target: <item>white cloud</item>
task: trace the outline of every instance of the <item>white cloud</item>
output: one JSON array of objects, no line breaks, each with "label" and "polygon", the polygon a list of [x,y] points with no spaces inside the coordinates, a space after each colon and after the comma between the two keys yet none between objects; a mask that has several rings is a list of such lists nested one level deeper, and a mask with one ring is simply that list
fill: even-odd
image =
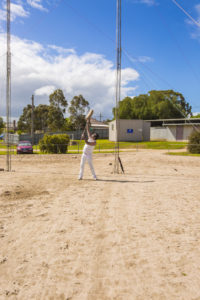
[{"label": "white cloud", "polygon": [[[43,11],[48,11],[48,9],[44,7],[43,3],[42,5],[42,0],[26,0],[28,1],[15,0],[15,4],[14,2],[11,2],[10,7],[11,16],[11,20],[12,22],[16,20],[16,18],[26,18],[30,16],[30,12],[25,9],[24,7],[28,8],[27,4],[33,8]],[[6,21],[7,15],[7,7],[6,2],[7,1],[3,0],[1,4],[0,11],[0,22]],[[2,24],[0,23],[0,30],[2,31]]]},{"label": "white cloud", "polygon": [[[31,96],[35,91],[35,104],[38,105],[39,103],[48,104],[48,96],[53,89],[60,88],[62,89],[68,102],[76,95],[82,94],[89,102],[91,107],[95,110],[96,114],[103,113],[111,116],[112,107],[115,105],[115,85],[116,75],[115,66],[112,62],[108,60],[102,55],[91,53],[86,53],[80,56],[72,49],[65,55],[57,53],[52,56],[51,49],[33,41],[23,40],[13,35],[11,39],[12,65],[12,115],[19,116],[22,112],[23,107],[31,102]],[[134,81],[138,80],[139,74],[133,68],[126,68],[122,70],[122,77],[121,98],[133,93],[135,89]],[[4,94],[0,98],[5,99],[5,71],[5,66],[6,56],[0,57],[0,90],[4,90]],[[0,34],[0,48],[5,54],[5,35]],[[4,107],[4,113],[0,113],[5,115],[5,104],[0,103],[0,107]],[[56,49],[60,49],[58,46],[52,46]]]},{"label": "white cloud", "polygon": [[49,48],[56,51],[57,53],[62,55],[66,54],[71,53],[75,54],[75,50],[73,49],[68,49],[61,47],[53,45],[48,45]]},{"label": "white cloud", "polygon": [[148,62],[152,62],[153,60],[153,58],[146,56],[139,56],[138,59],[138,61],[143,63]]},{"label": "white cloud", "polygon": [[[21,4],[11,3],[10,5],[10,9],[11,21],[13,21],[18,17],[25,18],[29,16],[29,12],[25,10]],[[7,8],[5,4],[4,4],[2,8],[1,10],[0,8],[0,21],[5,21],[7,17]]]},{"label": "white cloud", "polygon": [[42,11],[49,11],[42,5],[42,1],[40,0],[27,0],[27,3],[32,7],[38,9]]},{"label": "white cloud", "polygon": [[149,6],[156,5],[157,5],[157,1],[156,3],[157,0],[132,0],[133,3],[145,4]]},{"label": "white cloud", "polygon": [[11,18],[12,22],[16,17],[28,17],[29,15],[29,13],[28,12],[24,10],[23,6],[18,4],[13,3],[12,2],[10,6],[11,12]]},{"label": "white cloud", "polygon": [[139,2],[149,5],[155,5],[155,0],[142,0]]},{"label": "white cloud", "polygon": [[132,62],[135,63],[135,62],[144,63],[148,62],[152,62],[155,60],[151,57],[145,56],[133,57],[124,49],[123,48],[123,52],[128,59]]},{"label": "white cloud", "polygon": [[28,17],[29,13],[28,12],[24,10],[23,6],[18,4],[12,3],[10,5],[11,14],[11,18],[14,19],[17,17],[21,17],[25,18]]},{"label": "white cloud", "polygon": [[1,9],[0,10],[0,21],[5,21],[6,19],[6,11]]},{"label": "white cloud", "polygon": [[46,96],[49,96],[56,88],[56,87],[52,85],[48,86],[49,85],[45,86],[44,86],[35,90],[34,94],[37,96],[44,96],[42,95]]},{"label": "white cloud", "polygon": [[193,22],[192,20],[192,16],[191,19],[186,19],[186,23],[193,27],[193,32],[191,33],[191,37],[194,39],[196,39],[200,41],[200,4],[199,4],[194,7],[196,14],[197,17],[196,17]]}]

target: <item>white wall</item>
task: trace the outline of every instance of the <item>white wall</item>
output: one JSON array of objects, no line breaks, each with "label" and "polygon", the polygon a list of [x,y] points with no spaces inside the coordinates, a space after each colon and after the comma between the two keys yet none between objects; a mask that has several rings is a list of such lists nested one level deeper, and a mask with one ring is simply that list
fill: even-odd
[{"label": "white wall", "polygon": [[[150,140],[150,123],[142,120],[120,120],[119,127],[119,141],[137,141]],[[116,121],[112,121],[109,125],[109,140],[111,141],[115,141],[116,139]],[[133,133],[128,133],[127,130],[129,129],[133,129]]]},{"label": "white wall", "polygon": [[[153,140],[160,140],[164,139],[170,141],[176,141],[176,127],[180,125],[171,125],[173,126],[163,127],[151,127],[150,130],[150,139]],[[183,140],[187,141],[190,135],[194,130],[193,126],[191,125],[184,125],[183,130]],[[200,130],[200,125],[195,126]]]},{"label": "white wall", "polygon": [[116,136],[115,138],[116,130],[116,121],[113,121],[109,123],[109,140],[111,141],[115,141]]},{"label": "white wall", "polygon": [[[190,125],[190,126],[185,125],[184,128],[183,134],[183,138],[184,140],[188,140],[191,133],[195,130],[193,126]],[[197,129],[198,130],[200,131],[200,125],[195,126]]]},{"label": "white wall", "polygon": [[176,140],[176,128],[171,126],[172,128],[169,129],[168,127],[151,127],[150,130],[150,140],[167,140],[172,141]]}]

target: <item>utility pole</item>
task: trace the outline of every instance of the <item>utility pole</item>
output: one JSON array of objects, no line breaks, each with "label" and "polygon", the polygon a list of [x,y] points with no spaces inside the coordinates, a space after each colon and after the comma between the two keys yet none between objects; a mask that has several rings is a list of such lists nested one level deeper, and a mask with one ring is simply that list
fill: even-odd
[{"label": "utility pole", "polygon": [[115,116],[116,128],[115,147],[115,158],[114,169],[114,173],[119,173],[119,165],[120,161],[119,154],[119,126],[120,128],[119,119],[119,106],[121,90],[121,0],[117,0],[117,9],[116,28],[116,97]]},{"label": "utility pole", "polygon": [[34,96],[33,94],[31,98],[32,100],[32,104],[31,119],[31,133],[32,143],[32,147],[34,144]]},{"label": "utility pole", "polygon": [[10,139],[10,132],[9,134],[10,128],[10,119],[11,111],[10,113],[11,103],[11,61],[10,42],[10,0],[7,0],[7,72],[6,91],[6,109],[7,123],[6,132],[7,150],[6,161],[7,171],[11,171],[11,158]]},{"label": "utility pole", "polygon": [[100,112],[100,116],[99,119],[101,123],[102,114]]}]

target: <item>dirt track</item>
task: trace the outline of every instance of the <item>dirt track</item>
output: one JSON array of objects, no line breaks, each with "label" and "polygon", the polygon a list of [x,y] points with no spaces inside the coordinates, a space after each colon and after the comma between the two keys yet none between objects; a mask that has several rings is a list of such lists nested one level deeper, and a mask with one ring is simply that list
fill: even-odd
[{"label": "dirt track", "polygon": [[[0,172],[0,299],[42,299],[118,300],[147,300],[200,299],[200,175],[200,159],[196,157],[179,157],[165,155],[163,151],[154,151],[150,150],[120,154],[127,174],[123,175],[112,174],[114,158],[111,154],[94,154],[94,164],[99,180],[93,181],[87,166],[84,181],[77,181],[80,159],[80,155],[28,155],[14,156],[12,162],[13,173]],[[0,155],[0,167],[5,167],[5,157]]]}]

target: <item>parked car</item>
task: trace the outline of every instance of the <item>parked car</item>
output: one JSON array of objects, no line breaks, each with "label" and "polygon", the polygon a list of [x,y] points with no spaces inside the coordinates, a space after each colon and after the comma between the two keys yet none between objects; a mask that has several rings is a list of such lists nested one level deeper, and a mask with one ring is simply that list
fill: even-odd
[{"label": "parked car", "polygon": [[17,154],[27,154],[25,153],[33,154],[33,149],[32,144],[28,141],[20,141],[17,146]]}]

